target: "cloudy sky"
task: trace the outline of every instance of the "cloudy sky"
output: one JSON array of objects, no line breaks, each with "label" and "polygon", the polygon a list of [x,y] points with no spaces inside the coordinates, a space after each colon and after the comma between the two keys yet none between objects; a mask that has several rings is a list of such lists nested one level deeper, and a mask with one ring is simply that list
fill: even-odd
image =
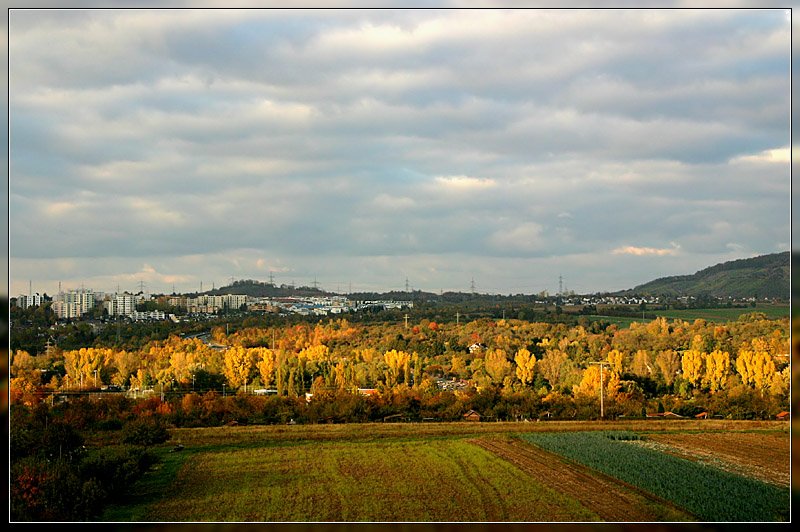
[{"label": "cloudy sky", "polygon": [[688,273],[724,261],[790,249],[790,19],[785,10],[449,10],[221,11],[217,10],[12,10],[9,24],[10,180],[9,192],[10,296],[33,290],[53,294],[57,287],[136,290],[141,280],[154,292],[193,291],[247,278],[310,285],[341,292],[396,289],[455,290],[504,293],[557,292],[560,274],[566,288],[581,293],[628,288],[660,276]]}]

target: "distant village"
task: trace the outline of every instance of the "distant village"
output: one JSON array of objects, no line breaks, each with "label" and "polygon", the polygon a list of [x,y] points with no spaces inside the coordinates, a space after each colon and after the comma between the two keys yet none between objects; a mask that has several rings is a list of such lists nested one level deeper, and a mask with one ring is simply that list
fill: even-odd
[{"label": "distant village", "polygon": [[[342,295],[329,294],[312,296],[306,295],[271,297],[256,297],[242,294],[152,295],[146,292],[133,293],[127,292],[104,293],[85,288],[60,290],[53,298],[37,293],[22,294],[11,300],[11,304],[24,309],[49,304],[58,320],[66,320],[86,318],[117,318],[122,317],[135,321],[151,321],[170,320],[177,323],[183,319],[194,320],[213,317],[224,311],[310,316],[325,316],[373,310],[410,309],[414,307],[413,294],[409,293],[409,300],[354,300]],[[658,296],[593,294],[577,295],[571,292],[563,294],[550,295],[545,292],[533,297],[532,303],[537,305],[584,306],[610,305],[629,306],[653,306],[667,303],[666,298]],[[750,304],[756,301],[755,297],[745,298],[714,298],[717,303]],[[697,300],[694,296],[670,297],[671,301],[690,306]]]},{"label": "distant village", "polygon": [[[97,292],[83,288],[58,292],[52,299],[51,308],[59,320],[78,319],[90,314],[94,316],[125,317],[135,321],[171,320],[177,323],[181,316],[187,315],[192,317],[213,316],[224,310],[234,310],[261,313],[309,315],[325,316],[358,311],[413,308],[413,301],[378,300],[374,301],[353,301],[344,296],[264,297],[255,297],[238,294],[184,296],[184,295],[156,296],[143,292],[138,294]],[[19,295],[12,303],[23,309],[39,306],[50,301],[48,297],[36,293]],[[136,309],[147,303],[178,310],[175,314],[158,309],[143,311]]]}]

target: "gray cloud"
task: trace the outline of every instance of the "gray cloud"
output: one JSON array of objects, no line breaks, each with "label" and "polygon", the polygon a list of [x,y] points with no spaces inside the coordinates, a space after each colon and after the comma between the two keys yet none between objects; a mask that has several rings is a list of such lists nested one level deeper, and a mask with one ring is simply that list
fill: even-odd
[{"label": "gray cloud", "polygon": [[[10,184],[12,296],[32,278],[51,288],[60,279],[96,281],[108,289],[139,274],[161,288],[196,289],[197,280],[234,276],[266,278],[271,272],[393,289],[407,276],[424,289],[455,288],[479,274],[494,291],[553,288],[560,271],[582,279],[584,290],[624,288],[660,275],[687,273],[719,261],[775,251],[788,240],[788,163],[765,155],[789,150],[789,26],[782,10],[638,11],[340,11],[12,11],[10,33],[11,177]],[[614,249],[669,250],[662,254],[614,253]]]}]

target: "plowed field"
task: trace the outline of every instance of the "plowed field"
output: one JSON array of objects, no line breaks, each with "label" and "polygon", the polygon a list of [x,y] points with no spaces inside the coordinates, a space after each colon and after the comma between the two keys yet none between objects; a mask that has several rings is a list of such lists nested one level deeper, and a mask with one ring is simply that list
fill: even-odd
[{"label": "plowed field", "polygon": [[510,462],[540,482],[551,487],[572,498],[580,501],[586,508],[600,516],[604,521],[627,522],[673,521],[690,520],[693,518],[664,501],[624,483],[575,463],[567,462],[555,455],[518,440],[494,438],[480,438],[469,441]]},{"label": "plowed field", "polygon": [[647,441],[657,442],[654,447],[663,452],[667,452],[685,458],[702,462],[729,471],[788,488],[790,481],[789,452],[790,440],[788,433],[772,432],[750,433],[720,432],[704,433],[662,434],[647,434]]}]

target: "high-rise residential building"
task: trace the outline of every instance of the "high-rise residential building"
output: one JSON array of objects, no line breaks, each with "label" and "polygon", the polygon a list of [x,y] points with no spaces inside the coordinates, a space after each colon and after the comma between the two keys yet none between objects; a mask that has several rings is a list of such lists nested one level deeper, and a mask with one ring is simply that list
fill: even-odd
[{"label": "high-rise residential building", "polygon": [[55,296],[52,308],[58,318],[62,319],[75,318],[79,317],[88,312],[94,307],[94,294],[90,289],[80,289],[70,290],[66,292],[61,291]]},{"label": "high-rise residential building", "polygon": [[19,307],[25,309],[35,306],[40,306],[43,300],[41,295],[37,293],[33,294],[24,294],[17,297],[16,304]]},{"label": "high-rise residential building", "polygon": [[110,316],[129,316],[136,310],[136,296],[127,292],[121,294],[117,293],[112,296],[103,303]]}]

